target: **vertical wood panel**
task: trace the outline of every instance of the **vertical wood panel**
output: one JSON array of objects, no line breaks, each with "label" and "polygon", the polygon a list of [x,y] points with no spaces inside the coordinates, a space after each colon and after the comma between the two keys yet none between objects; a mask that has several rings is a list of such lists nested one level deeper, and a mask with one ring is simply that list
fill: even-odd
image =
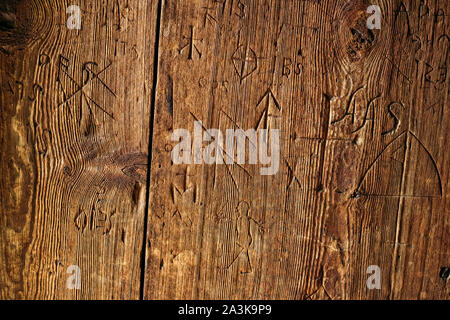
[{"label": "vertical wood panel", "polygon": [[[0,294],[2,298],[48,299],[53,298],[76,299],[138,299],[141,273],[141,258],[145,218],[148,145],[154,45],[157,12],[155,1],[37,1],[6,1],[1,14],[13,17],[14,25],[2,27],[0,40],[1,92],[1,191]],[[67,7],[73,4],[81,7],[82,21],[81,30],[70,30],[66,27]],[[75,290],[67,289],[68,269],[72,264],[80,267],[81,289]]]},{"label": "vertical wood panel", "polygon": [[[101,0],[91,1],[5,0],[0,8],[0,298],[9,299],[449,299],[449,289],[444,270],[449,267],[448,151],[448,0],[313,1],[267,0]],[[261,175],[262,163],[249,164],[250,153],[243,164],[174,164],[170,156],[177,143],[170,138],[176,129],[186,129],[193,138],[199,120],[202,124],[197,130],[208,138],[208,129],[229,130],[280,130],[280,165],[275,175]],[[68,30],[66,7],[74,4],[82,9],[82,30]],[[375,3],[382,11],[381,30],[367,29],[368,7]],[[381,290],[369,290],[366,285],[369,265],[381,267]],[[81,270],[81,287],[77,290],[67,288],[68,268],[75,265]]]},{"label": "vertical wood panel", "polygon": [[[448,298],[448,286],[439,275],[441,268],[448,265],[448,154],[445,150],[448,134],[448,16],[448,2],[376,1],[383,13],[381,30],[368,30],[367,25],[369,1],[163,1],[160,48],[161,52],[154,124],[145,298],[184,299],[275,299]],[[223,134],[229,129],[279,129],[281,133],[281,157],[279,173],[272,176],[261,176],[260,165],[190,164],[174,165],[170,153],[178,143],[170,138],[175,129],[182,128],[194,133],[194,121],[202,121],[202,133],[211,128],[220,129]],[[382,290],[367,290],[367,270],[371,264],[381,268]]]}]

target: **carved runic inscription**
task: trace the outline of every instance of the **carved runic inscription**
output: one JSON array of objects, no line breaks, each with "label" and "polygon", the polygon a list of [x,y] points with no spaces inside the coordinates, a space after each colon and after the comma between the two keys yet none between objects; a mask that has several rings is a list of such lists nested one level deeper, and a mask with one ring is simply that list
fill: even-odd
[{"label": "carved runic inscription", "polygon": [[[247,10],[247,5],[245,4],[240,0],[212,0],[212,3],[217,5],[217,6],[221,12],[222,15],[228,14],[230,16],[234,15],[241,19],[245,17]],[[228,11],[227,9],[227,4],[229,9]]]},{"label": "carved runic inscription", "polygon": [[195,38],[195,33],[194,26],[190,26],[189,29],[189,36],[183,36],[183,40],[187,40],[186,44],[183,45],[179,50],[179,54],[182,54],[186,49],[188,53],[187,56],[188,61],[189,60],[193,60],[194,54],[195,52],[198,56],[200,60],[202,56],[202,53],[196,43],[198,42],[202,42],[204,40]]},{"label": "carved runic inscription", "polygon": [[240,78],[241,82],[246,78],[252,74],[257,68],[257,58],[256,54],[252,48],[242,45],[240,45],[233,54],[232,59],[234,68],[236,72]]},{"label": "carved runic inscription", "polygon": [[[93,82],[97,82],[108,92],[116,98],[116,93],[111,89],[100,76],[113,64],[111,63],[98,71],[94,70],[99,68],[96,62],[89,61],[82,64],[81,80],[77,81],[75,79],[74,74],[69,72],[70,63],[70,59],[62,55],[59,54],[57,76],[57,81],[63,94],[63,101],[57,106],[60,107],[65,105],[78,96],[85,101],[91,113],[92,113],[92,104],[113,119],[114,119],[114,115],[109,112],[94,99],[86,93],[86,87]],[[72,92],[68,92],[69,88],[75,88]]]},{"label": "carved runic inscription", "polygon": [[94,206],[91,211],[87,213],[83,210],[79,209],[74,219],[74,224],[77,230],[83,233],[87,230],[91,232],[97,232],[107,236],[110,232],[112,227],[112,223],[111,218],[115,215],[116,211],[105,212],[101,209]]},{"label": "carved runic inscription", "polygon": [[256,107],[258,111],[260,108],[263,110],[256,126],[256,128],[263,128],[267,129],[269,126],[269,118],[280,118],[281,116],[282,107],[278,101],[270,88],[269,88],[260,99]]}]

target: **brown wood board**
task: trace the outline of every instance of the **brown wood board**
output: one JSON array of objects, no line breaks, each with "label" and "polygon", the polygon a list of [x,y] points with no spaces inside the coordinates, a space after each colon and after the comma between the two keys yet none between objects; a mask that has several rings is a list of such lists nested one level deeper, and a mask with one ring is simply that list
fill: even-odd
[{"label": "brown wood board", "polygon": [[[0,299],[449,299],[449,259],[448,126],[449,2],[445,0],[312,1],[270,0],[88,0],[83,1],[5,0],[0,9]],[[172,136],[180,130],[190,133],[194,151],[196,132],[202,136],[200,161],[178,164],[172,159],[180,142]],[[264,129],[270,143],[279,135],[279,160],[274,172],[265,175],[260,151]],[[230,130],[256,134],[257,139],[248,141],[243,162],[228,151],[225,141]],[[71,29],[66,25],[71,4],[81,8],[81,29]],[[367,28],[371,4],[381,8],[381,29]],[[379,266],[381,289],[368,288],[369,266]],[[204,162],[208,144],[218,142],[213,163]],[[78,288],[68,286],[74,271],[78,276]],[[269,155],[277,152],[270,146]]]}]

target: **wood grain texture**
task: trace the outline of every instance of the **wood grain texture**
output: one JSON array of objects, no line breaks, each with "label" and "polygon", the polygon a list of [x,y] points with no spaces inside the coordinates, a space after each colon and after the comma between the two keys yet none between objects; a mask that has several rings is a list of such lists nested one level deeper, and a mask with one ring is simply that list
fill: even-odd
[{"label": "wood grain texture", "polygon": [[[0,299],[449,299],[450,254],[448,122],[449,2],[445,0],[296,0],[87,0],[81,1],[7,0],[0,4],[0,279]],[[176,144],[171,134],[180,127],[194,133],[196,121],[202,121],[201,134],[210,129],[280,130],[280,168],[275,175],[261,175],[262,164],[174,164],[170,156]],[[82,9],[82,30],[69,30],[66,26],[68,6],[75,4]],[[368,290],[366,269],[373,264],[381,268],[381,290]],[[367,29],[369,5],[378,5],[382,11],[381,29]],[[68,267],[79,266],[82,286],[76,290],[67,287]]]},{"label": "wood grain texture", "polygon": [[[448,138],[448,1],[391,1],[204,1],[163,1],[157,95],[153,139],[145,299],[449,299],[447,282],[439,276],[441,268],[449,265],[448,172],[448,152],[444,151]],[[193,133],[194,121],[200,121],[206,129],[279,129],[281,133],[281,162],[279,172],[273,176],[260,176],[258,165],[193,165],[173,165],[170,151],[178,143],[171,141],[171,133],[179,127]],[[381,30],[369,30],[365,24],[369,16],[366,11],[370,4],[379,4],[383,13]],[[381,266],[382,290],[368,290],[366,269],[371,265]]]},{"label": "wood grain texture", "polygon": [[[156,6],[154,1],[87,1],[77,2],[82,11],[82,30],[69,30],[66,26],[68,5],[75,4],[65,1],[36,1],[8,1],[2,7],[2,15],[14,16],[15,24],[3,26],[0,43],[1,88],[1,189],[0,296],[4,299],[16,298],[37,299],[138,299],[141,273],[141,257],[145,216],[150,110],[156,18]],[[80,267],[81,286],[80,290],[69,290],[66,285],[68,268],[72,265]]]}]

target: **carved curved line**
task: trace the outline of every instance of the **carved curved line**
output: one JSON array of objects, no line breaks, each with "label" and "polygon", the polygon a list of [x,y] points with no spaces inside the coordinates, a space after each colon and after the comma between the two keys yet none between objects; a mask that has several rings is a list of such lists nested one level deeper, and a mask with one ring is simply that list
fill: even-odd
[{"label": "carved curved line", "polygon": [[437,42],[439,43],[441,40],[446,38],[448,42],[449,40],[450,42],[450,39],[448,35],[446,34],[444,34],[439,37]]},{"label": "carved curved line", "polygon": [[415,134],[410,131],[408,132],[419,142],[420,146],[424,149],[428,156],[431,160],[434,168],[436,172],[438,180],[440,192],[440,196],[442,197],[443,193],[442,184],[440,174],[436,163],[434,159],[431,154],[425,146],[418,138]]},{"label": "carved curved line", "polygon": [[448,41],[447,46],[446,55],[447,57],[448,50],[450,46],[450,39],[448,35],[446,34],[444,34],[440,36],[437,41],[439,47],[439,44],[442,39],[443,40],[447,39],[447,43]]},{"label": "carved curved line", "polygon": [[235,210],[239,210],[239,207],[241,203],[246,205],[248,207],[247,210],[247,214],[248,212],[249,211],[251,207],[249,203],[247,201],[243,200],[242,200],[240,201],[239,201],[235,208]]},{"label": "carved curved line", "polygon": [[364,173],[360,181],[356,190],[359,190],[364,180],[369,172],[375,164],[380,158],[387,149],[396,141],[408,131],[406,130],[405,130],[395,138],[388,144],[382,150],[375,159],[369,166]]},{"label": "carved curved line", "polygon": [[405,107],[401,101],[399,102],[393,102],[388,105],[388,113],[394,117],[394,126],[392,129],[382,132],[381,135],[384,136],[396,131],[400,123],[400,121],[397,116],[393,111],[392,108],[394,105],[398,105],[402,108],[405,109]]},{"label": "carved curved line", "polygon": [[[358,192],[364,180],[369,172],[375,164],[389,147],[402,136],[406,133],[406,134],[410,133],[414,139],[418,141],[419,144],[426,153],[431,161],[437,175],[438,182],[439,186],[440,197],[442,197],[443,193],[442,183],[439,171],[436,162],[429,151],[428,150],[425,146],[418,138],[415,134],[408,130],[405,130],[398,136],[394,139],[387,145],[382,150],[375,159],[366,170],[363,175],[360,181],[356,190]],[[396,197],[399,196],[407,196],[405,195],[396,195]],[[372,195],[368,194],[366,195],[370,196]],[[428,197],[433,197],[431,196],[425,196]]]},{"label": "carved curved line", "polygon": [[[378,95],[378,96],[369,101],[367,105],[366,104],[366,109],[364,117],[364,120],[360,126],[356,129],[351,132],[354,133],[355,133],[360,130],[364,127],[367,121],[367,116],[369,112],[370,106],[378,99],[382,98],[381,95]],[[373,113],[372,112],[373,118],[375,118],[375,113],[374,109],[372,109]],[[374,125],[372,125],[372,137],[373,135],[373,131]],[[375,121],[375,119],[372,120]]]},{"label": "carved curved line", "polygon": [[[357,93],[363,89],[365,89],[366,85],[359,87],[356,91],[351,94],[346,110],[343,116],[335,120],[332,120],[331,123],[333,125],[344,120],[348,114],[349,109],[350,111],[351,103],[356,103],[353,101],[357,94]],[[351,119],[353,120],[353,118]],[[353,123],[353,121],[351,122]]]}]

